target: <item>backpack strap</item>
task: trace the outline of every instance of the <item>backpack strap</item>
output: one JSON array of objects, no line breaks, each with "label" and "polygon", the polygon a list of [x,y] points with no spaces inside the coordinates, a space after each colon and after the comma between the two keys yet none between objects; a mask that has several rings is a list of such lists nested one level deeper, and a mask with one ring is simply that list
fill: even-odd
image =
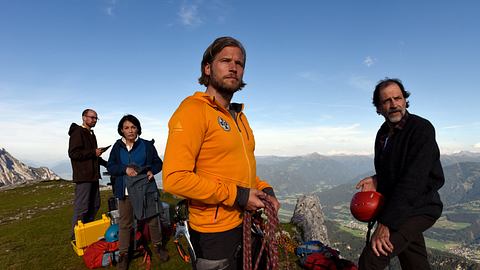
[{"label": "backpack strap", "polygon": [[370,243],[370,241],[371,231],[376,221],[369,221],[368,224],[368,228],[366,238],[366,246],[368,247]]}]

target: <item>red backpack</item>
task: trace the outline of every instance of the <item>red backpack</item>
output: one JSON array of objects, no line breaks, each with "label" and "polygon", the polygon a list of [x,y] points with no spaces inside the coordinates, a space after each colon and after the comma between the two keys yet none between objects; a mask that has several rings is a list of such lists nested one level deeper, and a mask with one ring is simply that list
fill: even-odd
[{"label": "red backpack", "polygon": [[314,270],[337,270],[335,262],[332,257],[329,256],[325,253],[317,252],[319,253],[313,253],[307,256],[305,261],[304,264],[305,269]]},{"label": "red backpack", "polygon": [[307,270],[358,270],[357,266],[352,262],[345,259],[340,259],[339,251],[332,248],[324,244],[319,241],[307,241],[301,245],[296,248],[295,252],[299,259],[300,264]]},{"label": "red backpack", "polygon": [[98,268],[108,266],[115,264],[118,257],[118,241],[112,242],[107,242],[104,240],[100,240],[87,247],[84,253],[83,258],[85,265],[90,269]]}]

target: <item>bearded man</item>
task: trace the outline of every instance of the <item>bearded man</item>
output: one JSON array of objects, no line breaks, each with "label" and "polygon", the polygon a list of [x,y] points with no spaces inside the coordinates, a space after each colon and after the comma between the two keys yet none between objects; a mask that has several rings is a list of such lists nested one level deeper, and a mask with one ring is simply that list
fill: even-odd
[{"label": "bearded man", "polygon": [[435,129],[429,121],[408,111],[409,103],[407,99],[410,95],[399,79],[386,78],[376,85],[373,95],[373,103],[378,114],[382,115],[385,121],[377,132],[375,143],[375,155],[374,162],[376,174],[362,179],[356,186],[363,191],[370,191],[375,190],[385,196],[385,203],[376,218],[377,226],[371,238],[370,245],[365,247],[359,259],[359,270],[385,269],[393,257],[398,256],[402,269],[430,269],[428,261],[423,232],[433,226],[442,213],[443,206],[438,191],[443,185],[445,180],[440,160],[440,152],[435,137]]},{"label": "bearded man", "polygon": [[198,270],[213,269],[242,269],[242,213],[246,210],[254,211],[265,207],[264,200],[270,201],[278,212],[280,206],[271,186],[256,176],[256,163],[254,153],[255,143],[253,134],[243,110],[243,104],[231,103],[234,93],[244,87],[243,77],[246,58],[245,49],[239,41],[230,37],[219,37],[205,51],[201,65],[201,76],[198,82],[207,87],[205,92],[197,92],[182,102],[169,121],[169,134],[164,158],[163,177],[163,186],[165,191],[188,199],[189,215],[189,228],[194,251],[197,257],[194,268]]}]

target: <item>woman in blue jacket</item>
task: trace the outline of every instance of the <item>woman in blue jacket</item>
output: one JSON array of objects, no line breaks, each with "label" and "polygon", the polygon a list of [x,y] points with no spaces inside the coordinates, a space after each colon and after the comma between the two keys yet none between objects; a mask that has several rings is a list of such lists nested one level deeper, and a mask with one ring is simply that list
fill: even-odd
[{"label": "woman in blue jacket", "polygon": [[[140,122],[134,115],[125,115],[120,120],[118,126],[118,133],[122,138],[116,141],[112,148],[109,158],[107,168],[111,176],[115,178],[114,189],[115,197],[118,198],[118,206],[120,214],[119,223],[119,244],[120,258],[118,264],[118,269],[128,269],[128,251],[131,238],[131,231],[133,226],[134,216],[134,208],[132,204],[142,198],[136,198],[136,193],[128,194],[127,182],[139,177],[144,174],[147,181],[154,185],[157,191],[154,175],[160,172],[163,164],[153,144],[155,141],[149,141],[139,138],[141,134],[141,127]],[[169,257],[168,252],[162,244],[161,228],[157,217],[154,216],[146,218],[146,223],[148,224],[152,241],[161,261],[167,261]]]}]

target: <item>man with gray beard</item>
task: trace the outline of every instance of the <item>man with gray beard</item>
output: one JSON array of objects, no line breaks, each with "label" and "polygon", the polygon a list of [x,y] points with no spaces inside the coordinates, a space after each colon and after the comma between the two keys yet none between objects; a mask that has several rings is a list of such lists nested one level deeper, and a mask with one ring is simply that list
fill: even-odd
[{"label": "man with gray beard", "polygon": [[373,93],[373,104],[376,108],[377,113],[384,117],[385,121],[378,131],[375,142],[375,156],[374,161],[376,174],[361,180],[356,187],[364,191],[378,191],[385,197],[385,203],[376,218],[377,226],[371,238],[370,245],[365,247],[359,259],[359,269],[369,270],[384,269],[389,263],[391,258],[398,256],[402,269],[430,269],[428,261],[423,232],[433,226],[442,213],[443,206],[438,191],[444,185],[444,177],[440,159],[440,153],[435,138],[435,129],[429,121],[406,111],[410,104],[407,100],[410,94],[404,87],[401,80],[386,78],[378,83]]}]

